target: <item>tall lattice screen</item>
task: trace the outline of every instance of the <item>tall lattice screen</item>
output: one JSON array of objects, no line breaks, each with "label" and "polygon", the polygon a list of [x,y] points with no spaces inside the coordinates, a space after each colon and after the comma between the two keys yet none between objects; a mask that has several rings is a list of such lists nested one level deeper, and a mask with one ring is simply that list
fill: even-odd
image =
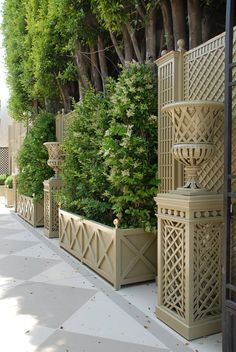
[{"label": "tall lattice screen", "polygon": [[161,108],[166,104],[173,102],[174,98],[174,60],[172,60],[159,67],[158,76],[158,88],[159,86],[158,95],[159,108],[158,117],[159,115],[158,134],[159,140],[162,140],[164,142],[159,144],[158,157],[159,155],[159,177],[161,181],[161,190],[166,191],[173,188],[173,181],[172,177],[174,165],[175,162],[171,152],[172,143],[173,139],[173,130],[170,118],[169,119],[168,114],[165,113],[161,114]]},{"label": "tall lattice screen", "polygon": [[[224,45],[225,39],[224,34],[216,37],[204,44],[186,53],[184,57],[184,100],[211,100],[221,102],[223,102],[224,98]],[[222,116],[216,123],[214,140],[217,152],[210,162],[203,166],[200,175],[200,183],[209,190],[222,191],[223,187],[223,179],[224,175],[223,164],[224,157],[223,138],[223,113]]]},{"label": "tall lattice screen", "polygon": [[8,151],[8,147],[0,147],[0,174],[8,174],[9,172],[9,168]]},{"label": "tall lattice screen", "polygon": [[158,66],[158,114],[159,118],[158,127],[158,141],[159,139],[158,154],[159,176],[162,185],[160,187],[161,191],[166,192],[171,189],[174,189],[178,184],[178,179],[173,177],[175,170],[178,174],[178,167],[177,163],[173,157],[171,152],[171,148],[173,143],[173,130],[171,120],[167,113],[161,113],[161,108],[165,105],[179,99],[182,94],[181,84],[179,88],[179,81],[178,77],[182,72],[180,63],[182,62],[183,52],[171,52],[156,62]]},{"label": "tall lattice screen", "polygon": [[[165,115],[160,112],[161,107],[169,102],[181,100],[212,100],[220,102],[224,102],[224,59],[225,35],[224,33],[203,44],[179,57],[179,60],[183,60],[183,69],[174,60],[174,52],[167,55],[157,61],[159,78],[158,77],[159,86],[158,90],[159,98],[159,150],[158,154],[159,158],[159,176],[161,180],[161,191],[166,192],[176,187],[175,180],[183,184],[182,174],[181,173],[182,167],[178,165],[179,169],[177,169],[171,155],[171,148],[173,144],[173,138],[171,134],[172,128],[171,121]],[[215,142],[217,152],[212,160],[203,167],[200,174],[200,181],[207,189],[219,192],[223,191],[223,167],[224,157],[223,138],[224,124],[223,117],[217,121],[215,128]],[[235,119],[232,130],[236,130],[236,93],[234,90],[233,99],[233,115]],[[236,137],[233,140],[233,167],[236,173]],[[176,93],[176,90],[181,89],[176,86],[176,80],[182,81],[183,87],[183,95]],[[234,30],[234,60],[236,60],[236,27]],[[236,69],[233,73],[236,80]]]}]

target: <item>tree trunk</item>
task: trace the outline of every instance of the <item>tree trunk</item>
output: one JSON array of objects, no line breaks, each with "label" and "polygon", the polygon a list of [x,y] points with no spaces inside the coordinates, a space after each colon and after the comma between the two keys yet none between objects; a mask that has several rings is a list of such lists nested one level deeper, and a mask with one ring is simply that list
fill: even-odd
[{"label": "tree trunk", "polygon": [[189,48],[191,49],[201,44],[202,40],[201,29],[201,16],[200,1],[198,0],[188,0],[188,9],[189,29]]},{"label": "tree trunk", "polygon": [[98,39],[98,53],[100,66],[102,79],[103,91],[105,91],[105,88],[106,80],[108,76],[108,68],[105,54],[105,50],[104,39],[102,35],[103,34],[99,34]]},{"label": "tree trunk", "polygon": [[138,42],[134,31],[128,22],[127,24],[126,22],[126,27],[130,36],[133,46],[136,57],[138,61],[138,62],[142,63],[143,61],[143,60],[140,49],[139,48]]},{"label": "tree trunk", "polygon": [[71,111],[71,104],[69,90],[69,85],[64,83],[58,78],[56,77],[57,84],[59,89],[60,93],[63,103],[64,112],[67,113],[70,111]]},{"label": "tree trunk", "polygon": [[146,60],[150,60],[153,61],[156,59],[157,55],[157,31],[156,27],[157,21],[157,11],[155,6],[150,12],[147,18],[145,27],[146,47]]},{"label": "tree trunk", "polygon": [[95,45],[90,45],[91,59],[91,72],[93,84],[96,92],[102,91],[102,86],[100,69],[98,59],[97,49]]},{"label": "tree trunk", "polygon": [[208,6],[204,6],[203,10],[202,19],[202,42],[205,42],[210,39],[211,35],[211,30],[212,24],[211,15],[212,15],[209,7]]},{"label": "tree trunk", "polygon": [[125,61],[128,62],[132,61],[132,60],[134,57],[133,48],[131,40],[131,38],[127,29],[126,26],[123,26],[122,29],[124,43]]},{"label": "tree trunk", "polygon": [[187,40],[186,30],[185,23],[186,22],[185,17],[184,5],[183,0],[171,0],[172,17],[173,21],[173,28],[175,47],[175,51],[177,48],[177,42],[180,38],[184,40],[186,45],[188,45]]},{"label": "tree trunk", "polygon": [[115,35],[111,32],[109,32],[110,34],[111,39],[115,49],[118,57],[122,65],[125,66],[125,59],[121,49],[120,48],[115,37]]},{"label": "tree trunk", "polygon": [[79,76],[79,89],[80,99],[82,99],[83,95],[83,91],[89,88],[90,80],[88,71],[88,62],[86,57],[84,53],[83,55],[83,52],[86,52],[86,48],[79,43],[78,44],[78,49],[75,55],[75,58]]},{"label": "tree trunk", "polygon": [[160,0],[160,6],[162,14],[163,20],[164,31],[165,35],[166,47],[168,51],[174,50],[173,49],[173,35],[172,20],[170,2],[169,4],[168,0]]}]

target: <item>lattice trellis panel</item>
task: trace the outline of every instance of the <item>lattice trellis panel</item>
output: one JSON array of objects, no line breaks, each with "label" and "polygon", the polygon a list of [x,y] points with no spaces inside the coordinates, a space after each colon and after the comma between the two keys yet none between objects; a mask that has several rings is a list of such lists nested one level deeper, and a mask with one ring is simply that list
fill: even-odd
[{"label": "lattice trellis panel", "polygon": [[186,311],[185,302],[186,304],[185,295],[185,265],[186,261],[185,250],[185,225],[184,223],[167,220],[162,220],[162,235],[162,247],[161,251],[164,264],[163,267],[163,280],[162,287],[163,297],[162,295],[163,304],[165,307],[182,318],[185,318]]},{"label": "lattice trellis panel", "polygon": [[[177,187],[176,182],[182,186],[184,182],[183,178],[183,167],[178,164],[176,165],[171,154],[171,148],[173,144],[172,122],[165,115],[160,113],[161,107],[173,101],[186,100],[212,100],[220,102],[224,102],[224,42],[225,38],[224,33],[195,48],[187,52],[176,60],[175,58],[176,52],[170,53],[157,60],[158,70],[158,84],[159,126],[158,155],[159,175],[161,182],[161,191],[166,192]],[[205,188],[219,192],[223,192],[223,162],[224,158],[223,137],[223,113],[221,118],[216,123],[214,140],[217,152],[210,162],[204,165],[200,173],[199,178],[200,182]],[[234,119],[233,124],[234,133],[233,144],[233,168],[236,172],[236,90],[233,93],[233,115]],[[176,81],[181,81],[183,85],[183,94],[177,94],[176,89],[181,92],[181,83],[179,88],[176,88]],[[234,55],[234,60],[236,60],[236,30],[235,28],[233,49]],[[236,68],[233,72],[234,79],[236,79]],[[179,62],[183,59],[183,68]]]},{"label": "lattice trellis panel", "polygon": [[221,275],[222,257],[221,248],[223,228],[222,223],[205,224],[201,223],[194,225],[194,280],[193,317],[196,322],[212,316],[216,316],[221,314]]},{"label": "lattice trellis panel", "polygon": [[178,70],[177,71],[176,66],[180,67],[182,57],[182,53],[178,52],[173,52],[166,55],[167,58],[162,58],[157,60],[158,72],[158,118],[159,116],[158,125],[158,159],[159,177],[161,181],[160,188],[161,191],[166,192],[171,189],[175,189],[179,185],[179,178],[173,178],[173,173],[178,173],[181,169],[178,165],[171,152],[171,148],[173,143],[173,130],[171,120],[167,113],[161,113],[161,108],[165,105],[174,101],[179,100],[182,94],[182,89],[181,82],[178,78],[178,75],[183,73]]},{"label": "lattice trellis panel", "polygon": [[146,232],[141,229],[132,229],[124,230],[112,228],[92,221],[86,220],[74,214],[69,213],[60,209],[59,212],[59,232],[60,246],[76,257],[118,288],[122,285],[137,282],[145,281],[154,279],[156,275],[156,264],[157,260],[156,247],[156,235]]},{"label": "lattice trellis panel", "polygon": [[6,147],[0,147],[0,174],[9,174],[9,163],[8,148]]},{"label": "lattice trellis panel", "polygon": [[[208,42],[188,52],[184,56],[184,100],[212,100],[220,102],[224,101],[224,57],[225,36],[223,34],[214,38]],[[202,169],[199,175],[200,183],[205,187],[210,190],[221,192],[223,191],[224,173],[223,167],[224,157],[223,136],[224,128],[223,113],[221,118],[216,122],[215,129],[214,144],[215,142],[217,152],[210,162],[207,163]],[[234,93],[233,100],[233,111],[236,112],[236,97]],[[234,35],[234,56],[236,59],[236,35]]]},{"label": "lattice trellis panel", "polygon": [[50,225],[50,199],[48,190],[46,193],[44,190],[44,213],[45,211],[44,218],[44,225],[45,229],[48,229],[49,231]]}]

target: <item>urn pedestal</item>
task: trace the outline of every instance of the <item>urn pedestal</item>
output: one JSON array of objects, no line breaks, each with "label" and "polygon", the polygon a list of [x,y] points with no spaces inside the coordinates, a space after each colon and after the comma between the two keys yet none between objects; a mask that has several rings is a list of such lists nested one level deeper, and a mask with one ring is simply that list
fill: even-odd
[{"label": "urn pedestal", "polygon": [[223,234],[223,196],[208,191],[201,186],[198,179],[198,175],[204,165],[215,154],[215,147],[213,141],[215,121],[223,111],[223,104],[212,102],[193,101],[191,102],[178,102],[164,106],[163,110],[171,116],[174,129],[174,144],[172,150],[174,157],[185,165],[185,185],[170,193],[160,194],[155,198],[158,208],[158,297],[156,311],[157,317],[179,333],[189,340],[221,331],[221,267],[222,259],[221,246]]},{"label": "urn pedestal", "polygon": [[55,176],[49,179],[44,181],[44,219],[45,235],[50,238],[54,238],[59,236],[59,226],[58,209],[57,194],[60,190],[62,186],[62,182],[60,178],[59,179],[59,174],[60,166],[63,160],[63,155],[60,148],[61,143],[57,142],[46,142],[44,144],[48,151],[49,157],[47,164],[55,170]]}]

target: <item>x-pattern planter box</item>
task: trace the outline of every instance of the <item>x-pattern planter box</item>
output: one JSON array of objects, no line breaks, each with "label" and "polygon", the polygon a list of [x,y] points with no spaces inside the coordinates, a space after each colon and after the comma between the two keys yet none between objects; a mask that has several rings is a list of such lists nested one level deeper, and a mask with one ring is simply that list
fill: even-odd
[{"label": "x-pattern planter box", "polygon": [[125,229],[113,228],[93,221],[87,220],[79,216],[60,209],[59,212],[59,234],[60,246],[87,265],[108,281],[113,284],[116,289],[119,289],[121,285],[146,281],[155,279],[157,268],[157,238],[155,234],[146,232],[142,229]]}]

